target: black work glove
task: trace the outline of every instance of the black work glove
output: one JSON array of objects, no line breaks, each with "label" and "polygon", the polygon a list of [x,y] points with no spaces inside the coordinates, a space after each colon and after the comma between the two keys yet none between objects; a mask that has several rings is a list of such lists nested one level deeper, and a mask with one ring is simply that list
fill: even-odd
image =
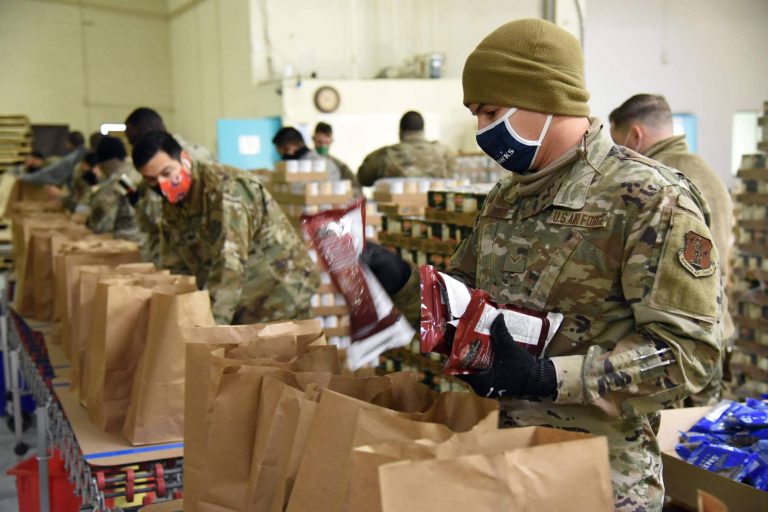
[{"label": "black work glove", "polygon": [[398,292],[406,283],[410,277],[411,273],[411,267],[395,253],[386,249],[379,245],[368,240],[366,240],[364,249],[360,257],[361,261],[368,266],[379,282],[381,283],[387,294],[391,296]]},{"label": "black work glove", "polygon": [[457,376],[469,384],[478,395],[493,398],[555,398],[557,393],[556,371],[552,362],[548,358],[538,359],[517,345],[510,334],[505,324],[503,315],[499,314],[494,320],[490,330],[492,347],[494,356],[491,368],[474,374],[460,375]]}]

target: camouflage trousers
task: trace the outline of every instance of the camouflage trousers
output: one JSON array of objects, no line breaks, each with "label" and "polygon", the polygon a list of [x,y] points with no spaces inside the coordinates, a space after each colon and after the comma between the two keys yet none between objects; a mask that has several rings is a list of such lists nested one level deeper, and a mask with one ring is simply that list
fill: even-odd
[{"label": "camouflage trousers", "polygon": [[[606,436],[608,440],[615,508],[616,512],[661,512],[663,503],[664,492],[661,455],[654,431],[658,428],[658,414],[653,418],[643,417],[618,420],[600,417],[601,413],[591,406],[566,406],[554,404],[550,401],[534,402],[519,400],[505,400],[501,402],[500,428],[531,426],[543,426]],[[576,510],[579,504],[574,504]]]}]

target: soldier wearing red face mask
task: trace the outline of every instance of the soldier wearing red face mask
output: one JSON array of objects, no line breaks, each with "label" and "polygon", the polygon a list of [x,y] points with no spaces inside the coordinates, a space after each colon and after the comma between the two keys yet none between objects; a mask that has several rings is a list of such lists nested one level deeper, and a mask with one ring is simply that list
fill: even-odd
[{"label": "soldier wearing red face mask", "polygon": [[149,132],[137,141],[132,154],[134,163],[148,185],[160,193],[164,199],[160,235],[160,265],[173,271],[196,276],[198,287],[209,290],[215,319],[221,324],[241,324],[304,318],[310,316],[310,300],[320,282],[315,268],[299,236],[257,177],[241,170],[212,162],[194,161],[168,132]]}]

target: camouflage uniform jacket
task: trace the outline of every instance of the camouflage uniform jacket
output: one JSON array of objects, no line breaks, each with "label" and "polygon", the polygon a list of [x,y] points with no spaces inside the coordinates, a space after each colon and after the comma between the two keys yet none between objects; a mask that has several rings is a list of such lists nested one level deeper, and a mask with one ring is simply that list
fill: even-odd
[{"label": "camouflage uniform jacket", "polygon": [[364,160],[357,173],[357,179],[362,186],[372,186],[376,180],[381,178],[404,177],[423,177],[440,178],[453,177],[456,167],[455,155],[446,147],[435,141],[427,141],[422,132],[404,133],[401,143],[383,147],[369,154]]},{"label": "camouflage uniform jacket", "polygon": [[[671,137],[658,142],[643,152],[645,156],[683,173],[699,190],[713,212],[710,226],[715,245],[721,256],[721,271],[726,288],[731,277],[729,252],[733,243],[734,211],[732,200],[726,185],[716,172],[699,156],[689,153],[685,139],[685,135]],[[731,316],[728,310],[726,300],[724,304],[723,319],[723,335],[725,339],[731,339],[735,333],[735,327]]]},{"label": "camouflage uniform jacket", "polygon": [[154,263],[156,266],[160,266],[160,228],[162,221],[163,198],[160,194],[150,189],[143,179],[138,187],[138,191],[140,198],[136,206],[136,216],[137,224],[139,228],[145,236],[145,242],[142,248],[142,260]]},{"label": "camouflage uniform jacket", "polygon": [[86,223],[87,227],[96,233],[109,233],[118,238],[134,241],[141,244],[145,241],[136,223],[136,212],[118,181],[124,172],[135,184],[140,181],[141,177],[128,162],[113,159],[99,164],[106,176],[104,181],[96,187],[90,199],[90,213]]},{"label": "camouflage uniform jacket", "polygon": [[218,323],[243,324],[310,317],[310,298],[319,284],[319,275],[300,237],[256,176],[234,168],[209,162],[194,162],[192,168],[193,183],[188,196],[176,206],[164,201],[160,246],[161,263],[164,268],[196,276],[198,287],[208,289],[212,299],[214,317]]},{"label": "camouflage uniform jacket", "polygon": [[335,156],[329,154],[325,157],[333,162],[340,171],[340,179],[345,180],[351,181],[353,189],[358,196],[361,191],[361,188],[356,176],[346,164]]},{"label": "camouflage uniform jacket", "polygon": [[[532,198],[519,196],[513,174],[505,175],[490,192],[470,237],[460,244],[447,271],[469,285],[483,289],[500,302],[518,304],[542,311],[562,312],[564,321],[545,353],[556,367],[558,398],[537,400],[507,399],[502,404],[504,426],[544,425],[608,436],[616,509],[620,511],[661,511],[663,496],[660,450],[655,436],[659,410],[704,387],[719,363],[721,348],[717,321],[720,315],[718,256],[710,241],[711,237],[697,194],[679,174],[627,149],[615,145],[595,119],[574,156],[545,190]],[[418,295],[418,276],[412,279],[395,297],[396,304],[412,314]]]}]

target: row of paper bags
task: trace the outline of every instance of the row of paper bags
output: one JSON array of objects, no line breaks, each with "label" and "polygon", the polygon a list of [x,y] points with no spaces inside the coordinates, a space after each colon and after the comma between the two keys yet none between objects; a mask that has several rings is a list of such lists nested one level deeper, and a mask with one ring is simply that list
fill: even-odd
[{"label": "row of paper bags", "polygon": [[350,511],[569,510],[575,502],[584,510],[613,510],[606,440],[585,435],[543,428],[498,429],[498,402],[462,392],[436,394],[407,373],[363,377],[343,373],[335,347],[324,346],[307,321],[238,327],[185,328],[180,332],[186,344],[184,511]]}]

